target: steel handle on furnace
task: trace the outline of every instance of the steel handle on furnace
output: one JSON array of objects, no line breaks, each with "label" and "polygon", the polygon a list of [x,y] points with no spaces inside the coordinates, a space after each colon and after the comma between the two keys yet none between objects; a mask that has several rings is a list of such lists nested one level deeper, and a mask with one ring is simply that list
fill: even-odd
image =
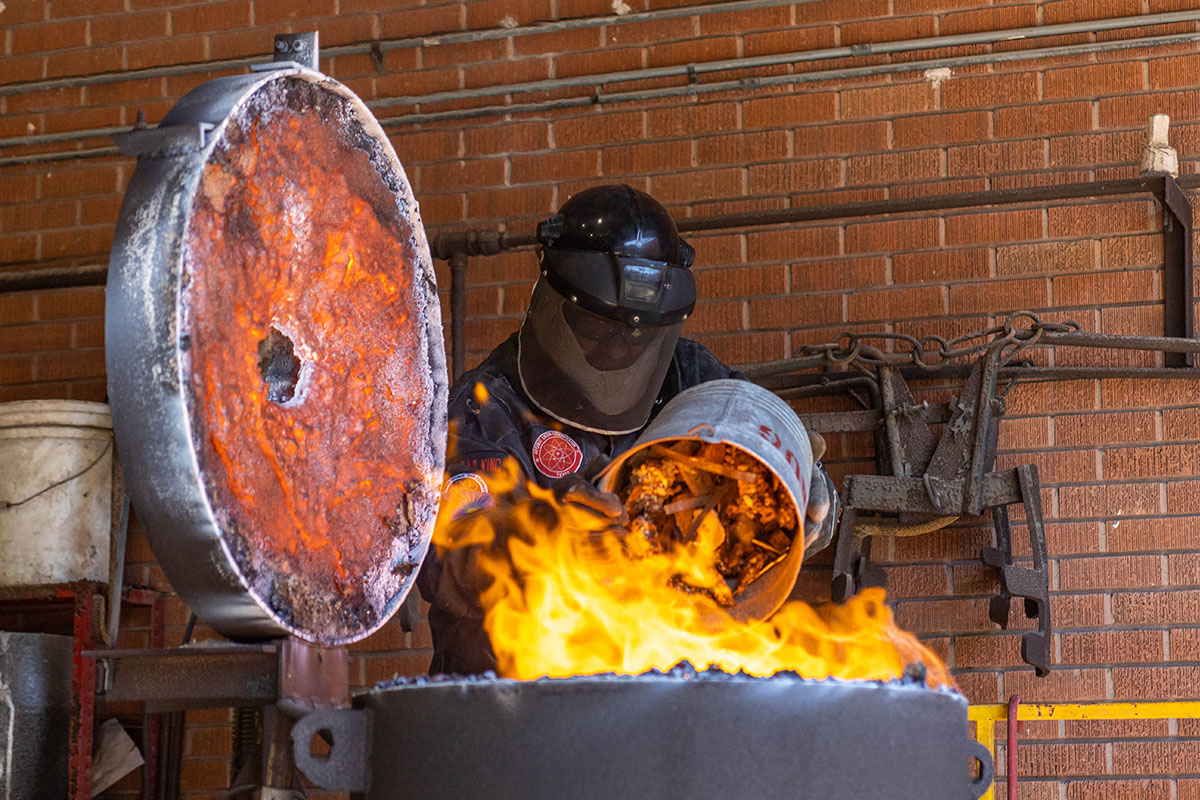
[{"label": "steel handle on furnace", "polygon": [[976,741],[968,741],[969,757],[979,764],[979,775],[969,782],[970,791],[969,800],[977,800],[985,794],[992,784],[994,779],[994,767],[992,753],[988,748]]},{"label": "steel handle on furnace", "polygon": [[[371,765],[371,710],[326,709],[307,714],[296,721],[291,730],[294,763],[305,777],[323,789],[346,792],[367,792],[370,787]],[[331,744],[328,755],[314,755],[310,749],[313,736],[320,733]]]}]

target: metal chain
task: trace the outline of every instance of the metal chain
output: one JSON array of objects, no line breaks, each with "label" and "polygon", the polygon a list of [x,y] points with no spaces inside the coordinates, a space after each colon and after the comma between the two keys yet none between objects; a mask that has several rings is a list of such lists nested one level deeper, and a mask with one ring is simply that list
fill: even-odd
[{"label": "metal chain", "polygon": [[[1002,324],[961,335],[950,339],[934,334],[918,337],[893,332],[843,333],[834,341],[799,348],[795,356],[823,355],[831,364],[840,365],[854,364],[868,367],[912,365],[933,371],[947,362],[977,355],[993,347],[1000,347],[1006,361],[1022,349],[1037,345],[1044,333],[1076,331],[1081,327],[1073,321],[1058,323],[1042,321],[1034,312],[1022,310],[1009,313]],[[895,344],[890,352],[881,348],[890,342]],[[879,342],[880,346],[874,346],[867,342]]]}]

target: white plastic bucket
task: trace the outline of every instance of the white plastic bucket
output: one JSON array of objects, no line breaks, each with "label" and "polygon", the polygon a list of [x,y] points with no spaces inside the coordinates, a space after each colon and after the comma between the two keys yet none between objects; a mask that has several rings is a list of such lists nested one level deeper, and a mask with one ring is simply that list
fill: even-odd
[{"label": "white plastic bucket", "polygon": [[85,580],[108,582],[112,497],[112,427],[108,404],[65,400],[30,400],[0,403],[0,586],[41,585]]}]

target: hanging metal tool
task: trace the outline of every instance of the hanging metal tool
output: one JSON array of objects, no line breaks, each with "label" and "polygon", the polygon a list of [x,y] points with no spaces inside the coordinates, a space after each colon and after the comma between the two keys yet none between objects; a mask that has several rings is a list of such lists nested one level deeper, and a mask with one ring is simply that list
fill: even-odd
[{"label": "hanging metal tool", "polygon": [[[1012,598],[1023,599],[1025,615],[1038,620],[1038,629],[1022,635],[1022,657],[1042,676],[1049,674],[1051,625],[1046,541],[1037,467],[1030,464],[994,471],[999,420],[1005,412],[1005,396],[1018,382],[1113,378],[1198,380],[1200,370],[1184,367],[1047,367],[1016,358],[1031,347],[1076,347],[1161,352],[1168,366],[1200,351],[1200,341],[1191,338],[1111,335],[1083,332],[1073,323],[1046,323],[1029,311],[1010,313],[1001,325],[948,340],[936,335],[918,338],[893,332],[846,334],[827,344],[802,348],[795,358],[742,369],[750,377],[788,399],[842,393],[857,398],[866,410],[799,415],[807,428],[821,433],[867,431],[875,433],[877,470],[875,475],[848,475],[842,487],[843,511],[836,544],[832,592],[835,601],[845,599],[866,586],[884,586],[885,575],[870,559],[872,536],[920,536],[946,527],[962,517],[991,513],[996,544],[981,549],[980,561],[998,572],[1000,588],[989,604],[989,618],[1007,629]],[[916,403],[908,386],[907,379],[965,378],[960,395],[946,403]],[[1009,505],[1023,505],[1032,561],[1020,564],[1014,559]],[[942,437],[936,441],[931,426],[944,423]],[[875,340],[893,346],[890,352],[867,344]],[[823,366],[838,370],[815,374],[802,372]],[[953,363],[975,357],[971,367]]]}]

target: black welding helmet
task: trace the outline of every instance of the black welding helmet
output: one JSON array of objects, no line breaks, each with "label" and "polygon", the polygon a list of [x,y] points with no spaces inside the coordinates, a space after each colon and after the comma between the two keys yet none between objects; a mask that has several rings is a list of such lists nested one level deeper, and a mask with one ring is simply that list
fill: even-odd
[{"label": "black welding helmet", "polygon": [[639,430],[648,419],[672,357],[684,321],[694,308],[697,290],[690,268],[695,252],[681,237],[667,210],[648,195],[623,184],[589,188],[570,198],[556,216],[538,225],[542,270],[520,331],[518,367],[523,388],[536,405],[552,417],[576,427],[605,434],[620,434]]}]

